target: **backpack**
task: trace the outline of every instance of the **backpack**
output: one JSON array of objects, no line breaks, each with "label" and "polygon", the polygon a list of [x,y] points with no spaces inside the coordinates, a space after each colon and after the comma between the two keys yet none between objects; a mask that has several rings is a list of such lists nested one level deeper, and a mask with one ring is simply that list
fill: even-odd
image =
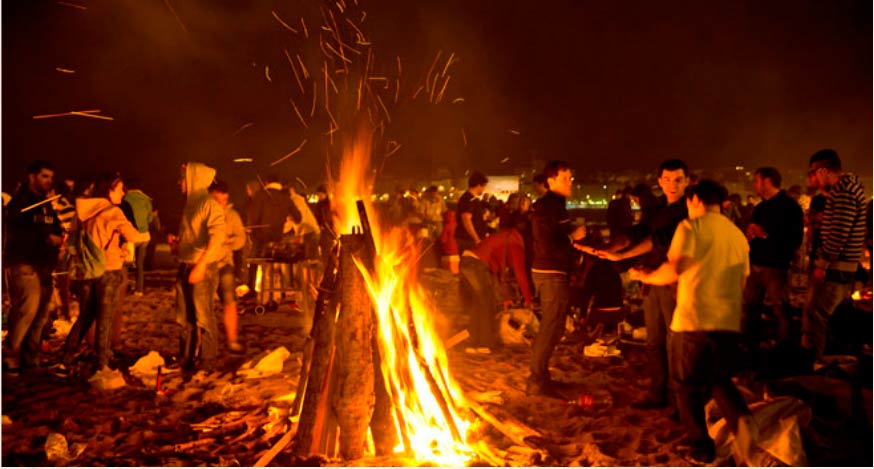
[{"label": "backpack", "polygon": [[[69,235],[65,245],[66,263],[69,269],[69,279],[74,280],[87,280],[99,278],[106,272],[106,260],[105,248],[98,245],[88,233],[86,229],[86,224],[78,219],[77,227]],[[100,212],[91,219],[96,219]]]}]

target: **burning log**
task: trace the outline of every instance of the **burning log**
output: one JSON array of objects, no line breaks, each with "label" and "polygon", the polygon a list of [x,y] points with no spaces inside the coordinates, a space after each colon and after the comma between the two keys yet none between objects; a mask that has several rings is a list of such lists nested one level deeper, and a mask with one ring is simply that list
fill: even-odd
[{"label": "burning log", "polygon": [[367,428],[371,420],[374,404],[374,366],[372,345],[373,317],[370,299],[363,277],[355,265],[354,257],[359,257],[366,248],[363,235],[344,235],[341,239],[340,270],[341,274],[341,306],[337,322],[335,339],[336,347],[337,388],[332,397],[332,404],[340,429],[340,455],[347,460],[360,459],[364,453]]},{"label": "burning log", "polygon": [[313,328],[311,334],[313,341],[313,350],[300,417],[300,422],[293,450],[296,455],[308,455],[312,453],[313,445],[319,441],[314,437],[320,434],[326,410],[328,384],[330,380],[334,349],[334,337],[335,315],[338,304],[338,298],[335,292],[338,259],[335,245],[330,256],[326,256],[325,270],[320,285],[315,307]]}]

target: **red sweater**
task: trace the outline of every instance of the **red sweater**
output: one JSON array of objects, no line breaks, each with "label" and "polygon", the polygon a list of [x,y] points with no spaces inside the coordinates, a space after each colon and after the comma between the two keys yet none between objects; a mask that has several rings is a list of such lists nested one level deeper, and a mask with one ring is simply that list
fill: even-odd
[{"label": "red sweater", "polygon": [[514,229],[506,229],[487,237],[470,251],[478,258],[487,264],[491,272],[496,275],[500,273],[503,266],[511,265],[526,304],[532,304],[532,294],[526,273],[524,240],[519,232]]}]

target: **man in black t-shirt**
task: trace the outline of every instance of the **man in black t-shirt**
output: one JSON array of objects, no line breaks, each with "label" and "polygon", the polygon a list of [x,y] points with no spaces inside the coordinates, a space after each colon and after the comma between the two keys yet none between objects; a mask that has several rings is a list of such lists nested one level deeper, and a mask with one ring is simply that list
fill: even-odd
[{"label": "man in black t-shirt", "polygon": [[484,218],[484,211],[483,202],[479,199],[482,195],[488,182],[488,178],[482,172],[474,171],[470,176],[468,182],[469,189],[459,198],[456,211],[458,219],[455,234],[459,255],[463,254],[464,250],[471,249],[482,241],[486,236],[487,227]]},{"label": "man in black t-shirt", "polygon": [[[688,210],[686,206],[685,190],[689,182],[689,173],[687,165],[679,159],[668,159],[660,165],[658,182],[664,194],[652,221],[650,234],[632,247],[620,246],[614,252],[596,251],[592,253],[608,260],[617,261],[644,255],[641,269],[647,271],[657,270],[667,259],[667,253],[677,227],[682,220],[688,218]],[[646,396],[631,405],[636,408],[647,409],[663,408],[671,404],[668,388],[668,376],[667,335],[676,305],[677,291],[677,283],[661,286],[649,285],[643,304],[647,336],[647,344],[650,360],[648,369],[651,379],[650,388]]]}]

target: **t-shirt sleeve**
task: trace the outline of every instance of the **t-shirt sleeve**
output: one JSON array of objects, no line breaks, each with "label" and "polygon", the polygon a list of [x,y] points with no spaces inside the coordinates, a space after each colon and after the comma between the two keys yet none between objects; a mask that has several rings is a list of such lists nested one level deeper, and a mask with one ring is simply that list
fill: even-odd
[{"label": "t-shirt sleeve", "polygon": [[457,209],[457,213],[460,220],[462,213],[468,213],[472,214],[473,210],[473,204],[472,206],[473,199],[469,197],[466,194],[460,198],[458,202]]},{"label": "t-shirt sleeve", "polygon": [[668,261],[676,261],[683,257],[695,258],[695,240],[692,234],[692,229],[691,224],[687,221],[683,221],[678,225],[671,242],[667,255]]}]

